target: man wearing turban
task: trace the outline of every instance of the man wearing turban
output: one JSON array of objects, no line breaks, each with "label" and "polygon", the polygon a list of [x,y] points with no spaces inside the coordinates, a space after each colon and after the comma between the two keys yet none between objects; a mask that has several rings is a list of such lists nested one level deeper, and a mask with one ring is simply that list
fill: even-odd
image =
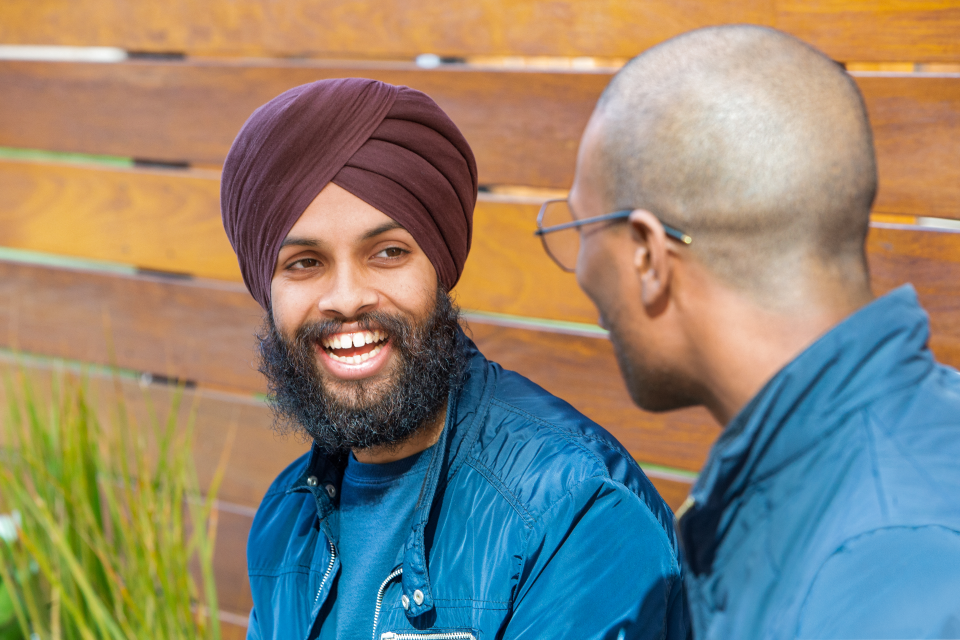
[{"label": "man wearing turban", "polygon": [[685,637],[686,619],[672,514],[628,453],[603,429],[529,381],[486,360],[464,334],[449,293],[458,280],[469,251],[478,175],[471,148],[453,123],[430,98],[415,90],[362,79],[323,80],[291,89],[256,110],[237,137],[224,165],[221,197],[224,226],[237,255],[247,287],[267,313],[259,350],[278,424],[308,435],[314,446],[276,479],[258,509],[248,541],[248,567],[253,599],[247,638],[331,639],[380,638],[644,638]]}]

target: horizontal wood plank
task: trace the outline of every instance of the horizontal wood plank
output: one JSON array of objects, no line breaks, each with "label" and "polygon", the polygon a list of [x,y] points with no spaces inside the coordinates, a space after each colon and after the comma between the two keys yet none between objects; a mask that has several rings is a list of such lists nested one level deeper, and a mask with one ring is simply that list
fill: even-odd
[{"label": "horizontal wood plank", "polygon": [[875,61],[946,62],[960,60],[960,6],[953,0],[777,0],[775,26],[790,33],[828,53],[836,61]]},{"label": "horizontal wood plank", "polygon": [[861,74],[856,80],[865,97],[873,129],[880,181],[880,187],[874,211],[881,212],[960,219],[960,74],[925,77],[905,74],[900,76]]},{"label": "horizontal wood plank", "polygon": [[931,333],[930,346],[938,360],[960,369],[960,231],[935,231],[895,225],[877,225],[873,226],[868,238],[868,252],[873,290],[878,293],[883,293],[909,282],[915,287],[922,305],[929,314]]},{"label": "horizontal wood plank", "polygon": [[[383,65],[300,63],[253,64],[210,61],[174,63],[140,61],[116,64],[81,64],[0,61],[0,146],[44,149],[219,166],[242,123],[256,107],[290,87],[321,78],[358,75],[419,88],[434,97],[463,131],[477,155],[482,183],[564,188],[571,184],[580,135],[610,74],[598,72],[498,72],[464,68],[425,71],[406,64]],[[856,76],[874,122],[881,182],[877,211],[940,217],[960,217],[960,164],[956,161],[960,140],[960,74],[882,75],[866,73]]]},{"label": "horizontal wood plank", "polygon": [[628,0],[607,0],[597,3],[531,0],[474,2],[455,0],[440,5],[424,0],[296,0],[280,3],[257,0],[215,0],[198,5],[187,0],[130,2],[119,0],[85,0],[55,5],[18,0],[7,0],[0,9],[0,41],[6,43],[114,46],[137,51],[182,51],[196,54],[306,56],[410,59],[423,52],[448,56],[507,55],[631,57],[649,46],[688,30],[712,24],[738,22],[772,24],[772,0],[649,0],[641,3]]},{"label": "horizontal wood plank", "polygon": [[52,164],[0,160],[0,246],[80,258],[132,265],[141,268],[238,282],[242,281],[236,257],[224,232],[219,209],[219,173],[212,171],[183,171],[107,168],[88,165]]},{"label": "horizontal wood plank", "polygon": [[255,333],[263,313],[241,285],[211,281],[182,281],[158,277],[118,275],[0,262],[0,345],[20,351],[124,368],[243,390],[262,391],[264,386],[254,366]]},{"label": "horizontal wood plank", "polygon": [[441,6],[424,0],[336,1],[300,0],[279,3],[256,0],[216,0],[198,5],[187,0],[130,2],[119,0],[85,0],[56,4],[23,0],[7,0],[0,8],[0,42],[15,44],[53,44],[79,46],[112,46],[137,51],[224,55],[357,57],[362,58],[411,58],[422,52],[453,56],[489,55],[630,57],[672,36],[702,26],[726,23],[751,23],[775,26],[806,40],[840,61],[960,61],[960,46],[956,37],[960,24],[960,10],[952,0],[905,1],[901,0],[649,0],[642,2],[607,0],[597,3],[534,0],[485,2],[454,0]]}]

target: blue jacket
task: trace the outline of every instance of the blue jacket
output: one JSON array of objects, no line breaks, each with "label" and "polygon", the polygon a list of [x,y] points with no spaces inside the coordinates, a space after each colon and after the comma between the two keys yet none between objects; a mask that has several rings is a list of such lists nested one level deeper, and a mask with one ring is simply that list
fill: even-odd
[{"label": "blue jacket", "polygon": [[901,638],[960,637],[960,373],[936,362],[927,347],[929,324],[912,288],[907,285],[869,304],[832,329],[775,376],[729,424],[715,446],[691,495],[694,504],[681,514],[681,535],[687,563],[686,584],[696,639],[763,638]]},{"label": "blue jacket", "polygon": [[[379,612],[369,623],[371,639],[460,638],[683,638],[688,628],[672,513],[630,455],[612,436],[568,405],[522,377],[486,360],[464,336],[471,355],[466,383],[449,398],[445,428],[436,444],[406,546],[397,550],[396,570],[384,577],[377,603]],[[340,569],[336,538],[341,467],[315,450],[297,460],[275,480],[258,509],[248,541],[248,568],[253,598],[248,638],[307,640],[320,628],[312,629]]]}]

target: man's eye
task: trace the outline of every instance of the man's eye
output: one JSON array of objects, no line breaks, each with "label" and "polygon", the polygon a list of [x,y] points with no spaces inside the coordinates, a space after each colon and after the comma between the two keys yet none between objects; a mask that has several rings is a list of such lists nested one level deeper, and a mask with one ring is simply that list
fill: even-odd
[{"label": "man's eye", "polygon": [[399,247],[389,247],[382,250],[375,255],[375,257],[380,258],[385,258],[392,259],[401,257],[409,252]]},{"label": "man's eye", "polygon": [[291,263],[288,267],[288,269],[298,270],[311,268],[319,266],[320,264],[318,260],[311,258],[304,258]]}]

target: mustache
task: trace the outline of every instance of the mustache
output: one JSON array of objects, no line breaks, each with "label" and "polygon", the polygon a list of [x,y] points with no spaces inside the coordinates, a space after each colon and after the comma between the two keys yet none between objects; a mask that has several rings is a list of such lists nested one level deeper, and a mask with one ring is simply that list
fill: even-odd
[{"label": "mustache", "polygon": [[326,319],[305,323],[299,327],[294,336],[293,342],[300,346],[318,343],[334,334],[341,333],[344,325],[348,323],[356,324],[361,331],[369,331],[378,330],[387,334],[391,337],[397,337],[403,341],[411,332],[409,323],[400,318],[381,311],[372,311],[357,316],[351,319]]}]

